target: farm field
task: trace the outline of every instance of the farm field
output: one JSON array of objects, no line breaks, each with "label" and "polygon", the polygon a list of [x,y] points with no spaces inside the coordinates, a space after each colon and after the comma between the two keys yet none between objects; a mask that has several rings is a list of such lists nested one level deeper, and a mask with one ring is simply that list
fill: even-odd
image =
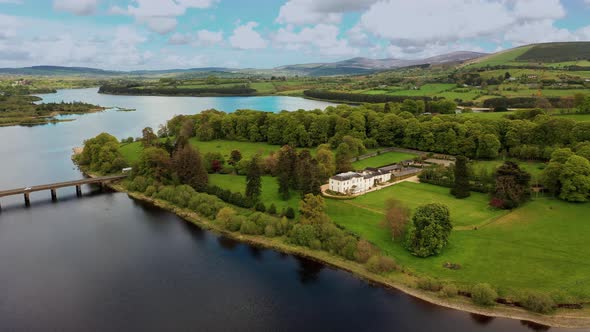
[{"label": "farm field", "polygon": [[562,115],[558,114],[553,115],[560,118],[565,118],[573,120],[580,122],[589,122],[590,120],[590,114],[566,114]]},{"label": "farm field", "polygon": [[[271,204],[275,204],[279,213],[283,208],[292,207],[297,213],[298,209],[298,205],[301,198],[299,193],[292,191],[290,200],[285,201],[280,198],[278,194],[278,183],[277,178],[269,176],[262,176],[262,189],[261,200],[265,205],[267,209]],[[246,177],[244,176],[225,174],[209,174],[209,181],[210,185],[215,185],[224,189],[245,194],[246,182]]]},{"label": "farm field", "polygon": [[[446,194],[447,188],[428,188],[434,185],[403,183],[393,187],[352,200],[327,200],[328,213],[337,224],[370,241],[405,267],[416,272],[464,285],[486,282],[500,289],[500,295],[513,294],[526,290],[532,290],[566,295],[574,299],[590,298],[590,284],[588,278],[590,267],[586,258],[590,253],[586,238],[590,230],[590,223],[579,217],[590,213],[590,204],[573,204],[547,198],[537,199],[516,210],[509,212],[490,210],[482,197],[474,196],[451,205],[451,216],[456,226],[473,223],[489,217],[493,222],[476,230],[455,228],[451,235],[450,242],[441,255],[424,259],[413,256],[406,251],[400,243],[392,241],[389,232],[382,225],[382,202],[388,197],[400,199],[412,207],[429,202],[424,196],[448,203],[455,199]],[[461,264],[461,270],[452,270],[442,267],[447,262]]]},{"label": "farm field", "polygon": [[417,155],[409,153],[391,152],[387,152],[379,155],[358,161],[354,162],[352,165],[355,170],[362,170],[368,167],[379,167],[397,163],[404,160],[413,160]]}]

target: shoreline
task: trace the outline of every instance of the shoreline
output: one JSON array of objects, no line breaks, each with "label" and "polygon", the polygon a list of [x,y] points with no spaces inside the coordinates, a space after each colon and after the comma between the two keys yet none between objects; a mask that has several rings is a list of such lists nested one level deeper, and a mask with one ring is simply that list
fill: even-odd
[{"label": "shoreline", "polygon": [[401,280],[409,276],[401,272],[394,272],[397,279],[368,272],[362,264],[346,260],[322,251],[316,251],[306,248],[287,244],[279,238],[269,238],[233,233],[221,228],[209,220],[200,216],[196,213],[184,208],[177,207],[167,202],[149,197],[142,194],[128,191],[120,184],[107,184],[110,188],[117,192],[126,193],[130,198],[145,202],[175,214],[184,220],[218,235],[224,236],[243,243],[305,258],[351,273],[354,277],[376,285],[401,292],[405,294],[432,304],[455,310],[498,318],[504,318],[527,321],[552,327],[581,329],[590,327],[590,311],[586,308],[578,310],[562,309],[557,309],[555,314],[549,315],[536,314],[521,308],[499,304],[492,307],[483,307],[475,305],[468,299],[460,296],[453,298],[442,298],[437,293],[429,292],[409,286]]}]

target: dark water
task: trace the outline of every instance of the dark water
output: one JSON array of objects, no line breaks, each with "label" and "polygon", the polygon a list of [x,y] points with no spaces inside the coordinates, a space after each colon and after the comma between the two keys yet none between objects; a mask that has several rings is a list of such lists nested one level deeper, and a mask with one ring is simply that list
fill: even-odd
[{"label": "dark water", "polygon": [[[0,216],[0,330],[66,330],[77,331],[100,330],[227,330],[286,331],[316,330],[429,331],[525,331],[546,329],[518,321],[477,316],[428,304],[399,292],[372,286],[345,273],[310,261],[238,243],[209,233],[187,223],[172,214],[129,199],[125,194],[104,192],[86,186],[83,197],[77,198],[72,188],[58,190],[59,202],[51,202],[49,192],[32,194],[32,207],[25,208],[21,197],[0,199],[4,209]],[[69,160],[70,149],[85,138],[113,126],[122,136],[129,135],[127,129],[157,124],[158,117],[144,99],[154,97],[121,97],[137,98],[137,102],[118,106],[138,108],[131,123],[126,118],[130,113],[105,113],[83,116],[76,122],[32,128],[0,128],[0,189],[77,178],[81,176]],[[88,101],[102,97],[89,90]],[[165,112],[191,113],[181,108]],[[64,91],[62,97],[80,93]],[[192,105],[195,113],[200,105]]]}]

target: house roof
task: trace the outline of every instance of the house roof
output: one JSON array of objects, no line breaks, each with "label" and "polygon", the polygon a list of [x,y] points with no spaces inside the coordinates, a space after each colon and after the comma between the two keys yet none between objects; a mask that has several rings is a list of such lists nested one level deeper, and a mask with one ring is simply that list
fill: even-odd
[{"label": "house roof", "polygon": [[356,172],[344,172],[346,173],[341,173],[331,177],[331,179],[337,180],[339,181],[343,181],[359,177],[357,178],[363,177],[362,175]]}]

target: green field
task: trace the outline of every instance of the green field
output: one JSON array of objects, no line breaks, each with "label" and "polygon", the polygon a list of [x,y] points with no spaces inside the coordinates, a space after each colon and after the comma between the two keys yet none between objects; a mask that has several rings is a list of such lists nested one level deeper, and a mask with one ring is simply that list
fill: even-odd
[{"label": "green field", "polygon": [[474,68],[478,68],[488,66],[506,65],[508,63],[515,62],[516,58],[527,52],[533,46],[525,46],[505,51],[505,52],[499,53],[484,57],[473,62],[467,67]]},{"label": "green field", "polygon": [[510,111],[508,112],[480,112],[466,113],[462,113],[456,116],[473,118],[488,119],[493,119],[495,120],[504,118],[507,115],[515,113]]},{"label": "green field", "polygon": [[[261,200],[267,208],[272,204],[275,204],[279,213],[283,208],[291,207],[296,211],[298,211],[298,206],[300,198],[300,194],[293,191],[291,194],[291,198],[287,201],[280,199],[278,192],[278,183],[277,178],[269,176],[262,176],[262,189]],[[238,192],[245,193],[246,181],[246,177],[237,175],[213,174],[209,174],[209,183],[234,192]]]},{"label": "green field", "polygon": [[[511,294],[524,290],[536,290],[549,293],[562,292],[575,298],[588,300],[590,296],[590,264],[587,259],[590,254],[587,238],[590,233],[590,223],[582,217],[590,214],[590,204],[572,204],[547,198],[535,200],[512,212],[494,211],[487,207],[485,196],[473,195],[468,199],[459,201],[447,195],[448,189],[424,184],[403,183],[350,201],[328,200],[328,212],[336,223],[372,242],[404,266],[419,273],[464,285],[486,282],[500,289],[500,295]],[[487,219],[494,221],[473,231],[468,228],[456,229],[452,232],[450,242],[441,255],[424,259],[412,256],[398,243],[392,241],[389,232],[381,225],[383,202],[388,197],[400,199],[412,207],[431,201],[438,201],[449,205],[454,225],[477,224]],[[461,270],[452,270],[442,267],[445,262],[461,264]]]},{"label": "green field", "polygon": [[410,160],[414,159],[417,155],[408,153],[392,152],[387,152],[379,155],[358,161],[354,162],[352,165],[355,170],[362,170],[368,167],[379,167],[393,164],[405,160]]},{"label": "green field", "polygon": [[562,115],[556,114],[554,116],[560,117],[561,118],[565,118],[573,120],[580,122],[586,122],[590,121],[590,114],[566,114]]},{"label": "green field", "polygon": [[[242,158],[250,158],[256,154],[264,156],[268,155],[272,152],[280,149],[279,145],[273,145],[261,142],[248,142],[224,140],[200,141],[195,138],[190,138],[190,144],[195,147],[203,154],[210,152],[219,152],[227,159],[229,157],[232,150],[239,150],[242,154]],[[127,161],[132,162],[138,160],[143,148],[140,141],[128,144],[122,144],[120,150]],[[315,148],[309,148],[313,156],[315,153]]]}]

